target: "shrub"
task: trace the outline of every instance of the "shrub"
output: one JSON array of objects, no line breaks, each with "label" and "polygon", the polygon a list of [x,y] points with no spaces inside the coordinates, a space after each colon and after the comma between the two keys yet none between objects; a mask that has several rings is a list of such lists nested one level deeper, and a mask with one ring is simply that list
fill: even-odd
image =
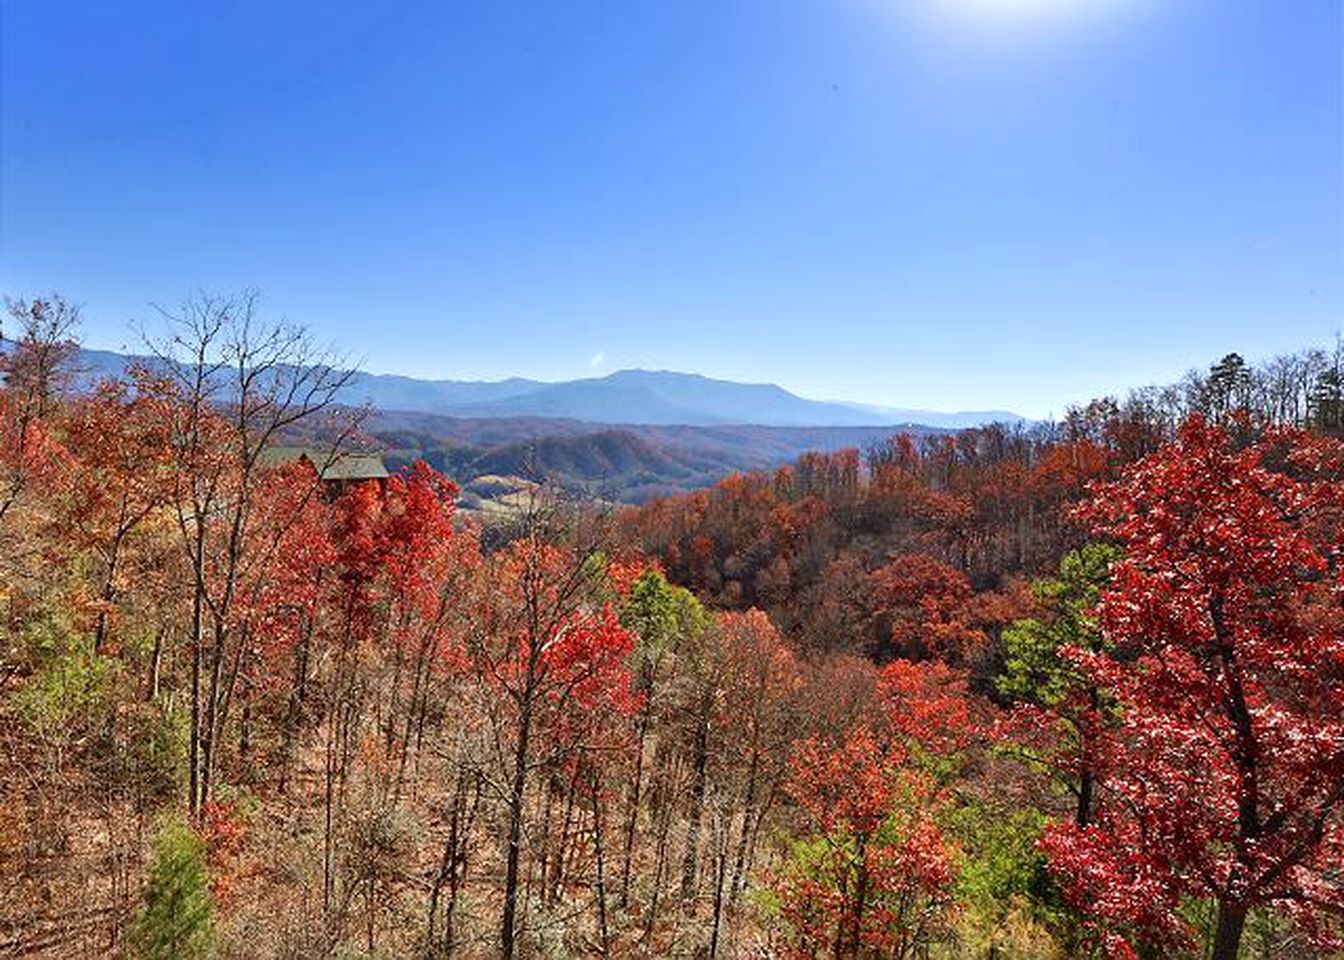
[{"label": "shrub", "polygon": [[149,881],[145,893],[145,902],[133,925],[130,939],[131,955],[139,960],[193,960],[209,956],[213,942],[212,902],[205,865],[205,848],[199,837],[184,822],[174,821],[166,825],[156,837]]}]

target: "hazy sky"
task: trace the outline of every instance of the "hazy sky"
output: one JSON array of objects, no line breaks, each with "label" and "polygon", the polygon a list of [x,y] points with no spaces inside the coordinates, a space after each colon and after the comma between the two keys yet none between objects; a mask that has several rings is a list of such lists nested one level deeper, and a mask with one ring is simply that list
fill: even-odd
[{"label": "hazy sky", "polygon": [[300,321],[374,370],[470,379],[518,375],[560,380],[637,366],[777,382],[807,396],[950,409],[1005,407],[1038,416],[1098,393],[1170,378],[1235,348],[1253,358],[1328,340],[1344,322],[1341,18],[1340,0],[709,0],[504,3],[242,2],[1,0],[0,291],[22,296],[56,288],[85,306],[88,344],[115,348],[132,341],[126,322],[192,291],[259,288],[267,311]]}]

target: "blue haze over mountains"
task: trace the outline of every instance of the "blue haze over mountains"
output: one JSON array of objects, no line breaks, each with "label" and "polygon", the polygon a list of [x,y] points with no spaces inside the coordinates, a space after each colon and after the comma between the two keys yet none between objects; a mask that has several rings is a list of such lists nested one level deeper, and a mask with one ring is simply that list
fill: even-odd
[{"label": "blue haze over mountains", "polygon": [[[569,490],[612,502],[639,503],[655,497],[707,487],[730,472],[773,469],[809,451],[824,452],[881,445],[898,432],[926,437],[988,422],[1020,423],[1023,418],[1004,411],[946,413],[804,399],[772,384],[743,384],[684,373],[626,370],[602,377],[552,383],[519,378],[491,382],[418,379],[404,376],[355,372],[338,400],[342,404],[374,408],[362,428],[393,470],[422,459],[460,483],[463,509],[489,511],[489,504],[536,481],[552,481]],[[102,378],[123,376],[131,365],[162,366],[158,359],[85,349],[76,360],[79,381],[87,387]],[[221,373],[217,396],[227,400],[231,379]],[[321,443],[320,436],[303,434],[289,440]]]},{"label": "blue haze over mountains", "polygon": [[[356,372],[339,400],[350,405],[368,404],[378,410],[424,413],[463,418],[556,418],[614,425],[674,425],[705,426],[743,424],[785,427],[850,427],[910,424],[954,430],[991,422],[1019,423],[1023,418],[1009,411],[975,411],[948,413],[916,409],[891,408],[840,401],[817,401],[800,397],[772,384],[746,384],[669,371],[623,370],[601,377],[551,383],[515,377],[499,381],[426,380],[397,375]],[[108,351],[83,350],[78,364],[87,378],[122,375],[132,362],[145,359]]]}]

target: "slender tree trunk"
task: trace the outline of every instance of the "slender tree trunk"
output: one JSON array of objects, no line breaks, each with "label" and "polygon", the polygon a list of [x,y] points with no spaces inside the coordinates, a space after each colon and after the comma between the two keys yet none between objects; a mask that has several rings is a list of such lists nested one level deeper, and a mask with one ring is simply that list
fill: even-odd
[{"label": "slender tree trunk", "polygon": [[1099,688],[1092,686],[1089,692],[1091,715],[1084,718],[1083,725],[1079,728],[1082,748],[1081,765],[1075,822],[1078,827],[1086,827],[1091,823],[1096,781],[1096,777],[1093,768],[1093,733],[1089,726],[1098,715],[1101,708],[1101,700]]},{"label": "slender tree trunk", "polygon": [[636,762],[631,785],[625,828],[621,882],[620,903],[623,908],[628,905],[628,899],[633,851],[641,794],[644,763],[644,755],[651,718],[654,691],[652,680],[648,686],[645,703],[641,712],[637,733]]},{"label": "slender tree trunk", "polygon": [[239,751],[239,768],[243,771],[248,771],[248,759],[251,749],[252,705],[244,690],[245,699],[240,720]]},{"label": "slender tree trunk", "polygon": [[660,899],[667,860],[672,815],[672,803],[669,794],[671,773],[664,768],[662,776],[663,785],[656,815],[656,821],[658,825],[656,846],[655,863],[651,896],[645,923],[644,937],[647,941],[651,937],[656,924]]},{"label": "slender tree trunk", "polygon": [[145,694],[147,702],[152,703],[158,698],[159,692],[165,627],[160,626],[155,632],[150,662],[149,676]]},{"label": "slender tree trunk", "polygon": [[514,753],[514,768],[508,807],[508,825],[504,901],[501,923],[501,948],[503,960],[512,960],[515,949],[515,922],[517,907],[522,823],[526,790],[532,714],[532,678],[529,676],[520,717],[518,736]]},{"label": "slender tree trunk", "polygon": [[[444,927],[440,942],[442,955],[450,958],[456,946],[456,918],[459,893],[466,874],[468,845],[480,798],[480,775],[473,776],[470,788],[465,771],[459,771],[455,787],[450,814],[448,839],[445,844],[439,872],[431,889],[426,943],[432,943],[435,938],[435,927],[442,890],[446,882],[448,889],[447,902],[443,909]],[[468,791],[474,793],[468,806]]]},{"label": "slender tree trunk", "polygon": [[862,944],[862,930],[868,890],[868,874],[866,860],[866,838],[860,835],[857,845],[858,874],[851,922],[851,956],[858,958]]},{"label": "slender tree trunk", "polygon": [[697,871],[701,821],[707,782],[708,738],[713,701],[711,695],[707,690],[700,705],[693,760],[693,785],[687,832],[687,844],[682,866],[681,896],[685,904],[689,904],[696,891]]},{"label": "slender tree trunk", "polygon": [[[430,630],[425,630],[418,649],[414,667],[413,685],[402,731],[397,772],[394,793],[397,797],[401,796],[409,757],[413,730],[423,726],[427,705],[429,677],[429,650],[433,635]],[[417,739],[416,752],[419,757],[419,743]]]},{"label": "slender tree trunk", "polygon": [[[383,786],[386,792],[391,793],[393,773],[391,767],[391,762],[397,742],[396,730],[403,675],[406,659],[402,644],[398,635],[404,631],[397,630],[393,642],[394,650],[393,673],[390,692],[386,699],[387,707],[386,716],[383,720],[383,730],[384,752],[388,765],[386,769]],[[408,614],[404,609],[401,613],[401,626],[404,628]]]},{"label": "slender tree trunk", "polygon": [[443,848],[439,869],[431,885],[426,925],[426,944],[432,944],[435,939],[435,929],[440,899],[443,888],[456,861],[457,839],[457,832],[459,828],[463,786],[461,774],[459,773],[450,810],[448,838]]},{"label": "slender tree trunk", "polygon": [[713,918],[708,960],[713,960],[717,957],[724,903],[724,886],[727,870],[729,833],[731,826],[731,818],[729,822],[721,823],[716,831],[716,865],[713,900]]},{"label": "slender tree trunk", "polygon": [[542,881],[543,885],[542,900],[551,905],[558,901],[566,874],[566,861],[567,851],[570,845],[572,819],[574,814],[574,800],[576,792],[576,784],[571,781],[567,790],[564,812],[561,822],[561,832],[555,855],[550,865],[550,882],[547,882],[545,867],[542,871]]},{"label": "slender tree trunk", "polygon": [[603,817],[600,799],[598,779],[595,774],[591,779],[592,801],[592,808],[596,866],[595,896],[597,901],[601,950],[604,958],[610,955],[610,939],[606,903],[607,896],[605,879]]},{"label": "slender tree trunk", "polygon": [[370,957],[374,956],[375,948],[375,890],[376,874],[371,872],[366,881],[366,935],[367,953]]},{"label": "slender tree trunk", "polygon": [[[125,534],[124,528],[119,528],[113,539],[109,549],[109,557],[101,597],[102,602],[96,624],[94,642],[94,653],[101,653],[107,630],[109,618],[108,608],[116,597],[115,580],[119,564],[121,543]],[[122,521],[124,525],[124,508]]]},{"label": "slender tree trunk", "polygon": [[222,623],[216,614],[210,656],[208,680],[206,684],[201,744],[200,803],[204,804],[209,798],[215,754],[215,735],[220,723],[218,715],[221,675],[224,656],[225,631]]},{"label": "slender tree trunk", "polygon": [[[1231,754],[1241,778],[1238,800],[1238,831],[1242,840],[1254,843],[1260,836],[1262,826],[1259,809],[1258,773],[1260,750],[1242,680],[1241,666],[1236,657],[1234,644],[1224,616],[1224,597],[1216,595],[1210,602],[1210,613],[1219,647],[1226,687],[1225,710],[1235,726],[1236,736]],[[1247,913],[1247,905],[1224,898],[1219,900],[1217,925],[1211,960],[1236,960]]]},{"label": "slender tree trunk", "polygon": [[739,889],[743,881],[747,866],[747,855],[755,804],[759,766],[760,751],[756,749],[752,753],[748,771],[747,782],[743,806],[741,832],[738,840],[729,889],[729,907],[730,913],[735,906]]},{"label": "slender tree trunk", "polygon": [[304,631],[295,647],[294,672],[284,725],[284,733],[279,791],[284,795],[288,784],[288,778],[304,709],[311,639],[315,628],[315,616],[310,614]]},{"label": "slender tree trunk", "polygon": [[450,955],[455,946],[457,906],[461,891],[467,880],[469,845],[473,827],[481,801],[481,781],[478,773],[474,783],[472,804],[465,820],[459,831],[457,846],[456,862],[449,878],[449,897],[445,922],[445,932],[444,943]]},{"label": "slender tree trunk", "polygon": [[537,853],[529,863],[523,883],[524,903],[530,902],[536,875],[540,873],[541,898],[545,901],[548,885],[549,867],[551,860],[551,839],[554,799],[553,782],[548,778],[543,783],[542,809],[539,842],[534,840],[532,847]]},{"label": "slender tree trunk", "polygon": [[202,647],[204,628],[204,531],[198,516],[198,533],[193,561],[196,579],[193,600],[192,635],[191,724],[189,758],[189,810],[193,816],[197,813],[200,803],[200,750]]},{"label": "slender tree trunk", "polygon": [[339,706],[333,705],[328,712],[324,776],[324,827],[323,850],[323,905],[324,921],[329,923],[334,889],[333,862],[334,849],[333,826],[333,809],[336,762],[336,742]]},{"label": "slender tree trunk", "polygon": [[[245,470],[242,480],[242,493],[233,507],[229,533],[224,556],[224,581],[223,590],[217,606],[212,606],[213,639],[210,661],[210,674],[206,700],[206,728],[202,744],[201,803],[208,800],[213,777],[217,744],[224,734],[224,724],[228,695],[224,690],[222,674],[225,662],[229,635],[229,618],[237,584],[241,560],[243,537],[248,507],[246,497],[248,478]],[[234,670],[227,679],[230,689],[238,667],[236,660]],[[240,660],[245,643],[240,643],[238,656]]]}]

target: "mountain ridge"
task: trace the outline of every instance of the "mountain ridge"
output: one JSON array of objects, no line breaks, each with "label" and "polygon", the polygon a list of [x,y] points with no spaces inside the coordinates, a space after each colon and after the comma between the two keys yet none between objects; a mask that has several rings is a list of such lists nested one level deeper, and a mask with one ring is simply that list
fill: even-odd
[{"label": "mountain ridge", "polygon": [[[483,419],[530,417],[570,419],[596,424],[662,426],[715,426],[748,425],[803,427],[853,427],[915,425],[955,430],[995,422],[1022,423],[1025,418],[1009,411],[960,411],[951,413],[915,408],[898,408],[852,402],[803,398],[773,383],[746,383],[669,370],[623,369],[603,376],[551,382],[515,377],[494,381],[413,378],[402,374],[355,372],[337,400],[348,405],[366,404],[380,410]],[[122,376],[133,363],[158,364],[155,358],[104,350],[81,349],[78,361],[86,377]]]}]

